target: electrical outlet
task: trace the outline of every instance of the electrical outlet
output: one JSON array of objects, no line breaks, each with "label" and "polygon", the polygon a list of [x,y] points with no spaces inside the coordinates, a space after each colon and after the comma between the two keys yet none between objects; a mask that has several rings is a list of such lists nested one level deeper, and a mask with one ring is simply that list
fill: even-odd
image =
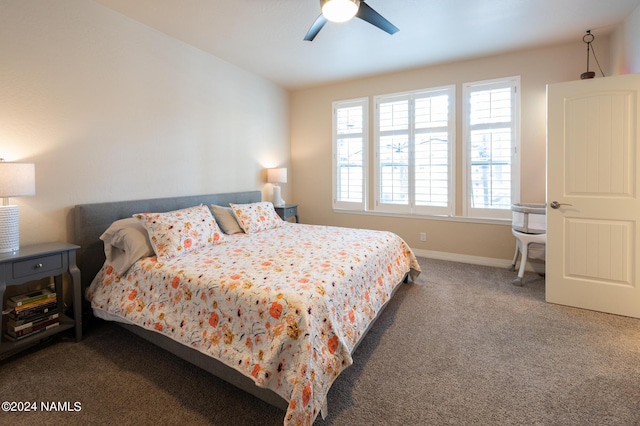
[{"label": "electrical outlet", "polygon": [[420,241],[425,242],[426,240],[426,234],[425,232],[421,232],[420,235]]}]

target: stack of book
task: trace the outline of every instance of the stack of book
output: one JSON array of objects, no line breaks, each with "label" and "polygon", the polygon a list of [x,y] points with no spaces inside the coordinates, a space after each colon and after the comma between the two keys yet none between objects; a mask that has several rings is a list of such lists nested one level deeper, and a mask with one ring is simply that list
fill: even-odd
[{"label": "stack of book", "polygon": [[7,305],[11,308],[8,317],[5,337],[11,341],[15,341],[23,339],[45,331],[59,325],[59,313],[57,307],[57,302],[56,293],[48,288],[47,288],[25,294],[12,297],[7,300]]}]

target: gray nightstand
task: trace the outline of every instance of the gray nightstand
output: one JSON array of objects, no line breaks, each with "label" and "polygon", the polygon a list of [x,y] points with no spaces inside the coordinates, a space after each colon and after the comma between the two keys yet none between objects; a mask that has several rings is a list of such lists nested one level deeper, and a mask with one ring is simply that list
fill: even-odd
[{"label": "gray nightstand", "polygon": [[297,209],[297,205],[291,204],[287,204],[280,206],[274,206],[276,212],[283,220],[287,221],[288,218],[293,217],[295,218],[295,222],[299,224],[299,219]]},{"label": "gray nightstand", "polygon": [[[75,328],[76,341],[80,341],[82,336],[82,324],[81,307],[82,303],[81,288],[81,276],[76,264],[76,250],[80,247],[75,245],[61,242],[50,243],[22,246],[17,252],[0,254],[0,303],[2,303],[6,287],[19,285],[49,277],[54,277],[59,317],[59,326],[44,331],[14,342],[9,341],[0,333],[0,359],[6,354],[11,355],[15,352],[29,347],[43,339],[71,328]],[[64,315],[63,302],[64,296],[62,276],[65,272],[70,274],[73,293],[73,318]],[[0,316],[0,330],[2,330],[2,320]]]}]

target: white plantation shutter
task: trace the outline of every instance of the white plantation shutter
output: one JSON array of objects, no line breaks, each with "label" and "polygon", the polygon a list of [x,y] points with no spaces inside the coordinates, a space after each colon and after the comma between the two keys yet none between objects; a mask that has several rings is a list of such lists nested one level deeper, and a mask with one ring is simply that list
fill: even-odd
[{"label": "white plantation shutter", "polygon": [[378,170],[380,178],[378,205],[387,205],[389,210],[404,211],[409,212],[409,99],[398,99],[377,104],[378,116],[378,129],[379,139],[378,150],[379,166]]},{"label": "white plantation shutter", "polygon": [[367,167],[368,125],[368,98],[354,100],[333,102],[333,175],[334,179],[333,188],[333,207],[337,209],[364,210],[365,206],[366,183],[365,179]]},{"label": "white plantation shutter", "polygon": [[385,212],[450,215],[453,213],[452,163],[454,115],[454,85],[446,87],[402,94],[375,97],[376,111],[375,139],[376,143],[375,198],[376,210]]},{"label": "white plantation shutter", "polygon": [[519,163],[517,155],[518,139],[518,113],[517,90],[519,83],[519,77],[464,84],[463,97],[466,101],[464,147],[465,171],[465,212],[468,217],[509,218],[511,214],[510,207],[517,199],[519,191],[517,180],[519,173]]},{"label": "white plantation shutter", "polygon": [[416,131],[415,152],[415,202],[416,208],[425,207],[434,207],[430,210],[437,214],[436,207],[443,208],[439,213],[451,213],[451,196],[453,189],[448,188],[451,182],[452,162],[451,156],[453,144],[451,136],[453,123],[452,113],[449,104],[452,93],[419,98],[415,102]]}]

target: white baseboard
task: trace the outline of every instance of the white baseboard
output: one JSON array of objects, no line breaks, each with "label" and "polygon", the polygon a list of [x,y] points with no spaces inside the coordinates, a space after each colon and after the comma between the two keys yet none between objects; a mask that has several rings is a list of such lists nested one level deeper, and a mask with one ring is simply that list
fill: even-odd
[{"label": "white baseboard", "polygon": [[[512,259],[501,259],[484,257],[458,254],[454,253],[417,249],[412,249],[415,255],[421,257],[465,263],[478,265],[495,267],[508,269],[512,264]],[[544,264],[527,262],[525,269],[529,271],[544,273]]]}]

